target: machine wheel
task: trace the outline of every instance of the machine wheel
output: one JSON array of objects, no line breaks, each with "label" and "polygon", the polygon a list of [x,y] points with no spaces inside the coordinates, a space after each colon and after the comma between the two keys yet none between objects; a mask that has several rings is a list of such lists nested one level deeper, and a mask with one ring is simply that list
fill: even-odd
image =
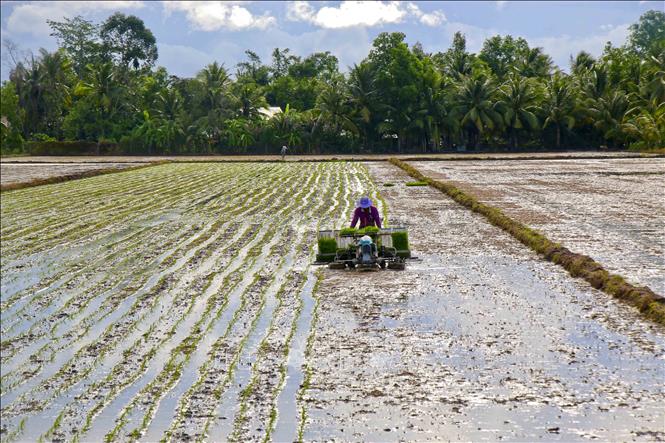
[{"label": "machine wheel", "polygon": [[382,268],[380,269],[385,269],[387,264],[385,260],[381,260],[379,263],[379,266]]},{"label": "machine wheel", "polygon": [[350,269],[354,269],[356,266],[354,262],[350,260],[348,261],[346,261],[346,266]]}]

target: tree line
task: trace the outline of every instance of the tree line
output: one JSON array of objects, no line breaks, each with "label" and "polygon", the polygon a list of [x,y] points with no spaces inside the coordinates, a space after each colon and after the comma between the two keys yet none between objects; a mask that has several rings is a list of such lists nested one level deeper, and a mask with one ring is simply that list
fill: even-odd
[{"label": "tree line", "polygon": [[[49,23],[60,49],[22,56],[10,41],[4,45],[13,66],[1,89],[2,153],[25,151],[25,141],[83,140],[116,145],[120,154],[192,154],[273,153],[284,144],[294,153],[435,152],[458,149],[622,148],[653,149],[665,146],[665,13],[649,10],[632,26],[626,43],[618,48],[608,42],[598,59],[583,51],[571,58],[568,74],[555,65],[542,48],[530,47],[526,40],[508,35],[488,38],[479,53],[468,52],[464,35],[456,32],[451,47],[444,52],[427,53],[419,42],[409,47],[402,32],[380,33],[366,58],[342,73],[336,56],[327,51],[301,57],[286,49],[274,48],[270,65],[249,49],[233,73],[217,61],[206,66],[193,78],[180,78],[155,65],[158,55],[155,36],[138,17],[116,13],[98,25],[79,16]],[[282,112],[265,112],[270,107],[279,107]]]}]

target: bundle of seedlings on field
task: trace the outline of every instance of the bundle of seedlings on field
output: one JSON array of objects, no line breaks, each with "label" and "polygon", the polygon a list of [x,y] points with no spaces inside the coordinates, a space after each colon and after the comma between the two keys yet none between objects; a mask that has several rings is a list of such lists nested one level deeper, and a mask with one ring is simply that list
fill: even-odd
[{"label": "bundle of seedlings on field", "polygon": [[326,237],[318,239],[318,249],[320,254],[336,253],[337,249],[337,241],[333,238],[324,238]]},{"label": "bundle of seedlings on field", "polygon": [[386,187],[393,187],[394,185],[394,183],[384,183],[383,186]]},{"label": "bundle of seedlings on field", "polygon": [[354,228],[342,228],[340,231],[340,235],[343,236],[352,236],[357,234],[358,233],[358,229]]},{"label": "bundle of seedlings on field", "polygon": [[426,186],[429,184],[425,181],[416,181],[412,182],[409,182],[405,183],[405,186],[410,186],[408,187],[417,186]]},{"label": "bundle of seedlings on field", "polygon": [[400,251],[409,250],[408,237],[408,232],[394,232],[391,234],[393,246],[396,250]]},{"label": "bundle of seedlings on field", "polygon": [[358,234],[361,235],[374,235],[378,233],[380,229],[378,227],[372,226],[368,226],[366,227],[358,230]]}]

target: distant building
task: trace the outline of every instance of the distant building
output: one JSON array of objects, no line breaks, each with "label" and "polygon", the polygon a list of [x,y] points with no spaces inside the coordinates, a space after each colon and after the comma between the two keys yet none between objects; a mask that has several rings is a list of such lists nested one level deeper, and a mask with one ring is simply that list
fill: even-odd
[{"label": "distant building", "polygon": [[274,107],[269,107],[259,108],[258,111],[265,119],[269,119],[273,117],[275,115],[282,112],[281,108],[278,106]]}]

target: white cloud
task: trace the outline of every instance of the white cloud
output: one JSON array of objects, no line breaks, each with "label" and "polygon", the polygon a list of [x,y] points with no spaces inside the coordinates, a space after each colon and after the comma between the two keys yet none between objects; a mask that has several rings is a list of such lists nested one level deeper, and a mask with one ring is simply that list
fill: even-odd
[{"label": "white cloud", "polygon": [[264,29],[276,23],[275,18],[266,14],[259,16],[255,16],[246,8],[240,5],[240,2],[234,2],[212,1],[207,2],[187,1],[163,1],[164,10],[169,14],[174,11],[184,12],[188,20],[197,29],[205,31],[214,31],[222,29],[237,30],[252,28]]},{"label": "white cloud", "polygon": [[437,26],[447,19],[442,11],[435,11],[431,13],[423,13],[418,6],[411,2],[383,1],[345,1],[336,6],[323,6],[317,10],[307,1],[294,1],[287,4],[287,19],[294,21],[304,21],[326,29],[337,29],[361,26],[370,27],[388,24],[402,23],[407,17],[414,17],[427,26]]},{"label": "white cloud", "polygon": [[508,2],[505,0],[497,0],[496,3],[496,9],[499,10],[503,10],[506,5]]},{"label": "white cloud", "polygon": [[435,27],[446,21],[445,15],[440,11],[435,11],[431,13],[426,13],[422,15],[419,19],[421,23],[431,27]]},{"label": "white cloud", "polygon": [[50,28],[45,20],[61,20],[65,17],[118,10],[137,9],[144,7],[144,1],[68,1],[66,2],[31,2],[15,6],[7,19],[7,30],[9,35],[28,33],[37,36],[43,36],[50,34]]}]

